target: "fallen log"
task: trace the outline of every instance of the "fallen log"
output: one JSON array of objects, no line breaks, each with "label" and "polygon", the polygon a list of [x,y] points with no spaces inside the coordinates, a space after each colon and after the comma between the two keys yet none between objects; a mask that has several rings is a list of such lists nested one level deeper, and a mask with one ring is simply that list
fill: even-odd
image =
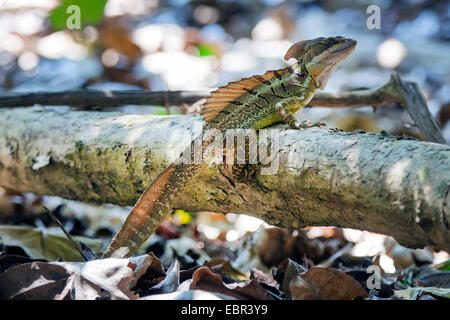
[{"label": "fallen log", "polygon": [[[258,217],[273,225],[291,228],[317,225],[355,228],[391,235],[404,245],[412,247],[432,246],[450,251],[450,146],[381,134],[334,132],[328,129],[288,130],[281,126],[279,168],[271,175],[262,175],[259,170],[249,178],[230,176],[214,164],[199,175],[177,199],[176,206],[187,210],[244,213]],[[200,116],[156,116],[87,111],[65,111],[34,107],[26,108],[3,109],[0,113],[0,186],[12,189],[51,195],[88,202],[133,205],[150,182],[174,160],[189,143],[195,126],[201,125]]]}]

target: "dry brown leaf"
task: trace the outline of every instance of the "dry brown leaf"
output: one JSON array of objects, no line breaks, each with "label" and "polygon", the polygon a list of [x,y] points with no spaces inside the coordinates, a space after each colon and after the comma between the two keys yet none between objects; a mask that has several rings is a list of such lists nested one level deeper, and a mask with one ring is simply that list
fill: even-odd
[{"label": "dry brown leaf", "polygon": [[206,266],[210,268],[213,272],[221,274],[221,275],[230,277],[235,280],[238,281],[248,280],[248,277],[244,274],[238,270],[233,267],[230,263],[229,260],[222,258],[215,258],[207,263]]},{"label": "dry brown leaf", "polygon": [[[141,276],[146,273],[149,268],[153,266],[157,274],[164,273],[160,261],[153,254],[123,259],[117,259],[113,258],[89,261],[85,263],[67,262],[30,262],[11,267],[4,272],[0,274],[0,299],[39,299],[54,300],[72,298],[76,300],[92,300],[101,296],[101,288],[110,293],[112,299],[137,299],[138,297],[131,289]],[[172,291],[178,287],[178,281],[172,285]]]},{"label": "dry brown leaf", "polygon": [[212,272],[208,267],[201,267],[194,272],[192,281],[189,287],[189,290],[199,289],[212,292],[221,293],[238,299],[249,300],[273,300],[273,298],[255,279],[239,283],[225,284],[222,280],[221,276]]},{"label": "dry brown leaf", "polygon": [[69,278],[69,279],[58,280],[51,282],[45,284],[31,289],[21,293],[17,295],[12,299],[16,300],[71,300],[69,293],[72,286],[73,279]]},{"label": "dry brown leaf", "polygon": [[176,291],[180,283],[180,265],[179,261],[175,259],[167,271],[167,274],[164,280],[159,283],[150,289],[151,294],[152,293],[168,293]]},{"label": "dry brown leaf", "polygon": [[322,259],[325,253],[326,248],[322,240],[308,238],[306,230],[300,230],[295,234],[285,229],[274,227],[266,228],[266,229],[258,247],[258,253],[262,262],[268,266],[276,266],[285,258],[289,258],[296,261],[300,261],[306,257],[316,263]]},{"label": "dry brown leaf", "polygon": [[155,260],[159,261],[159,263],[161,263],[158,258],[152,254],[154,253],[149,253],[151,254],[147,254],[135,257],[131,257],[129,261],[128,266],[129,267],[133,270],[133,278],[129,285],[130,288],[134,287],[140,278],[145,274],[146,274],[147,270],[157,263]]},{"label": "dry brown leaf", "polygon": [[146,292],[148,289],[153,287],[162,282],[166,277],[166,273],[163,268],[161,260],[156,257],[152,251],[146,255],[150,258],[150,264],[147,268],[144,274],[138,277],[139,278],[135,286],[133,283],[130,285],[134,286],[133,290],[139,292]]},{"label": "dry brown leaf", "polygon": [[129,29],[127,28],[123,17],[114,17],[112,18],[104,19],[100,25],[99,32],[99,38],[102,44],[105,49],[110,48],[115,50],[123,54],[129,58],[133,62],[137,60],[142,54],[141,50],[131,39],[131,34]]},{"label": "dry brown leaf", "polygon": [[42,259],[31,259],[31,258],[19,255],[9,254],[0,254],[0,274],[12,267],[15,266],[26,263],[35,262],[47,262],[46,260]]},{"label": "dry brown leaf", "polygon": [[[27,255],[34,259],[45,259],[50,261],[54,261],[61,258],[67,261],[82,261],[82,258],[72,243],[59,228],[50,228],[44,229],[21,226],[0,225],[0,237],[4,245],[11,246],[17,246],[24,250]],[[75,240],[81,241],[97,252],[102,251],[104,245],[101,240],[78,236],[73,236]]]},{"label": "dry brown leaf", "polygon": [[258,281],[259,283],[263,283],[267,285],[271,286],[277,289],[279,288],[279,283],[274,279],[272,275],[256,269],[252,269],[251,272],[250,279],[254,279]]},{"label": "dry brown leaf", "polygon": [[293,300],[352,300],[358,297],[368,297],[368,295],[359,282],[350,276],[339,270],[332,268],[327,268],[313,267],[306,272],[298,275],[298,276],[291,280],[289,287]]},{"label": "dry brown leaf", "polygon": [[110,293],[113,299],[122,299],[126,300],[139,298],[127,287],[133,278],[133,270],[128,266],[129,262],[129,259],[122,259],[110,258],[108,259],[94,260],[83,263],[57,262],[52,263],[63,267],[75,277],[79,276],[93,285],[93,289],[103,288]]},{"label": "dry brown leaf", "polygon": [[31,262],[12,267],[0,274],[0,300],[7,299],[44,299],[49,300],[58,298],[63,299],[67,293],[67,291],[62,295],[70,274],[63,267],[43,262]]},{"label": "dry brown leaf", "polygon": [[290,259],[286,257],[280,264],[276,270],[274,278],[280,284],[280,288],[287,297],[290,297],[289,285],[292,279],[296,277],[300,273],[304,273],[307,269],[301,265]]},{"label": "dry brown leaf", "polygon": [[450,271],[444,271],[442,272],[438,272],[424,276],[419,277],[418,276],[416,280],[421,282],[424,286],[429,287],[450,288]]},{"label": "dry brown leaf", "polygon": [[262,262],[268,266],[275,266],[279,264],[286,256],[285,244],[291,234],[288,230],[276,227],[266,228],[258,249],[258,253]]}]

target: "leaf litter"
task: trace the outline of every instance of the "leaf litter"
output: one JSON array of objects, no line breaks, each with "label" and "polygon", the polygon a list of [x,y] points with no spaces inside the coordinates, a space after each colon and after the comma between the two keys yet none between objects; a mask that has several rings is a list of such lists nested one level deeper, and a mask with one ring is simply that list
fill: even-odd
[{"label": "leaf litter", "polygon": [[[100,233],[92,225],[99,227],[99,223],[87,223],[84,232],[75,237],[88,261],[82,261],[79,253],[62,234],[57,232],[51,223],[26,226],[0,226],[0,299],[89,300],[243,300],[306,300],[317,299],[334,300],[353,299],[388,300],[407,299],[449,299],[450,277],[447,260],[432,264],[435,254],[430,247],[418,250],[402,247],[391,238],[377,238],[381,249],[373,252],[373,243],[365,255],[360,253],[365,241],[346,239],[346,229],[332,228],[308,228],[292,232],[284,229],[264,226],[246,232],[234,241],[226,241],[226,233],[235,228],[234,223],[215,213],[207,220],[203,212],[199,221],[193,214],[177,210],[150,239],[138,255],[130,258],[118,258],[98,259],[108,239],[92,236]],[[208,223],[210,228],[219,228],[218,238],[208,238],[198,225]],[[385,259],[389,259],[395,268],[393,272],[386,267]],[[360,234],[359,238],[373,239],[373,235]],[[103,233],[112,235],[117,230],[113,229]],[[102,207],[102,218],[107,211]],[[179,214],[186,222],[180,223]],[[79,214],[76,219],[82,219]]]}]

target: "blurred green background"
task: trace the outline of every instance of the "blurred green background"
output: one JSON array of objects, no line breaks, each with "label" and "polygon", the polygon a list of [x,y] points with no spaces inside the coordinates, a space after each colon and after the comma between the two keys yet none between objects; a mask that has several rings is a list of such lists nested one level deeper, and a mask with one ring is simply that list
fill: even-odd
[{"label": "blurred green background", "polygon": [[[392,71],[397,71],[404,79],[418,82],[428,100],[429,107],[444,132],[445,138],[450,139],[450,43],[450,4],[446,1],[417,0],[397,1],[348,1],[344,0],[302,1],[254,0],[247,1],[127,0],[61,0],[0,0],[0,91],[22,91],[61,90],[83,88],[114,89],[193,90],[215,87],[240,78],[263,73],[269,69],[286,67],[282,58],[287,48],[294,42],[315,37],[341,35],[358,40],[357,49],[333,76],[327,87],[327,91],[376,87],[387,81]],[[315,108],[303,110],[297,116],[314,121],[320,120],[346,130],[360,129],[371,132],[387,131],[391,134],[421,137],[409,116],[399,106],[387,105],[374,113],[370,107],[355,110]],[[73,4],[80,6],[81,30],[70,30],[65,26],[68,18],[67,7]],[[381,29],[367,29],[366,22],[370,15],[365,11],[373,3],[381,8]],[[124,106],[119,108],[123,112],[165,114],[166,108],[159,106]],[[187,105],[169,108],[172,114],[197,112]]]}]

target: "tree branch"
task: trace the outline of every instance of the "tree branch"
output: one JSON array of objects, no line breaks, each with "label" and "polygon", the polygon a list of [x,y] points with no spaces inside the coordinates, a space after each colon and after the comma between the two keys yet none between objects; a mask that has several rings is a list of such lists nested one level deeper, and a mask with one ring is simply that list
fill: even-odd
[{"label": "tree branch", "polygon": [[205,97],[209,96],[209,90],[199,91],[156,91],[152,92],[139,90],[68,90],[70,91],[52,92],[9,93],[4,93],[0,94],[0,108],[5,107],[28,106],[38,105],[51,106],[83,106],[86,108],[100,106],[140,105],[166,105],[166,101],[170,105],[180,105],[184,103],[189,104],[193,103]]},{"label": "tree branch", "polygon": [[[5,93],[0,94],[0,107],[32,106],[33,105],[56,106],[76,106],[81,105],[87,108],[95,106],[143,105],[172,105],[191,104],[203,98],[207,98],[215,88],[210,90],[190,91],[162,91],[120,90],[74,90],[58,92]],[[351,91],[334,94],[323,92],[317,92],[309,104],[316,107],[350,107],[377,106],[388,103],[395,102],[401,102],[400,96],[396,92],[392,79],[378,89],[371,89]]]},{"label": "tree branch", "polygon": [[[8,93],[0,94],[0,108],[7,107],[41,105],[64,106],[64,105],[89,107],[130,105],[172,105],[191,104],[210,95],[210,91],[166,91],[148,92],[137,90],[125,91],[103,90],[73,90],[75,91],[20,93]],[[387,83],[376,89],[357,90],[334,94],[323,92],[316,93],[309,105],[316,107],[331,107],[331,108],[372,106],[376,108],[386,103],[397,103],[405,107],[423,134],[426,140],[439,143],[447,143],[435,121],[428,109],[426,101],[416,83],[402,81],[398,74],[393,74]]]},{"label": "tree branch", "polygon": [[[347,227],[372,231],[392,235],[402,244],[414,247],[428,245],[450,250],[450,146],[378,134],[334,132],[325,129],[281,130],[279,168],[273,175],[262,175],[258,169],[252,177],[229,176],[219,167],[213,166],[202,172],[176,200],[176,206],[187,210],[244,213],[256,216],[273,225],[295,228],[311,225]],[[75,200],[133,205],[150,182],[173,161],[190,142],[193,126],[200,123],[200,116],[160,116],[78,111],[59,111],[42,108],[17,108],[0,111],[0,185],[12,189],[59,196]]]}]

